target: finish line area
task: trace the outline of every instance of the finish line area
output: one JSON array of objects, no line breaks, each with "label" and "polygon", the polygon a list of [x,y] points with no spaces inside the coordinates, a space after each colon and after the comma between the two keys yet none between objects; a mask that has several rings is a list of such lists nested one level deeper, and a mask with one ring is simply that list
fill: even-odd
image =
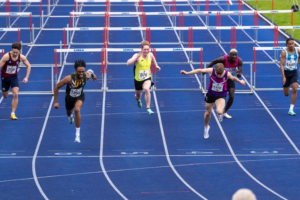
[{"label": "finish line area", "polygon": [[[6,1],[0,1],[0,19],[0,35],[0,56],[11,50],[11,44],[18,41],[22,42],[22,54],[26,56],[32,67],[27,85],[22,82],[27,69],[22,64],[18,74],[20,88],[17,112],[18,120],[10,120],[12,94],[7,98],[0,98],[0,123],[2,127],[0,137],[0,163],[2,167],[0,174],[1,199],[210,199],[230,199],[237,189],[250,188],[258,199],[294,199],[300,195],[299,155],[300,105],[296,100],[295,109],[296,116],[287,115],[291,97],[285,97],[282,90],[282,77],[280,69],[280,54],[284,47],[287,36],[283,29],[298,29],[300,24],[294,24],[291,11],[264,11],[276,15],[291,12],[290,25],[283,27],[274,24],[243,1],[142,1],[60,0]],[[203,137],[205,104],[204,98],[209,82],[209,76],[201,74],[183,76],[179,71],[206,68],[211,61],[229,53],[232,48],[236,48],[243,63],[242,79],[246,81],[246,86],[236,84],[236,92],[233,105],[228,112],[233,118],[219,122],[214,110],[210,123],[210,137],[206,141]],[[77,59],[84,59],[87,64],[86,69],[92,69],[98,77],[96,81],[89,80],[84,88],[85,100],[81,113],[81,143],[74,143],[75,125],[69,125],[65,107],[65,87],[61,88],[58,96],[59,110],[53,107],[53,92],[56,83],[75,71],[73,62]],[[154,85],[151,89],[151,108],[155,114],[148,115],[143,94],[142,100],[143,108],[139,108],[135,99],[133,66],[126,66],[127,60],[140,51],[143,40],[150,41],[150,50],[156,58],[160,71],[152,64],[151,69]],[[23,16],[18,15],[9,17],[9,13],[28,13]]]}]

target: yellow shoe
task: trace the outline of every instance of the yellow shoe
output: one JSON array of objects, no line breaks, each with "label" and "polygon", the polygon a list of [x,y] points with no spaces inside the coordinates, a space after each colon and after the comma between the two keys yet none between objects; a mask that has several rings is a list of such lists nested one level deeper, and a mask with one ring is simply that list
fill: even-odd
[{"label": "yellow shoe", "polygon": [[18,119],[15,114],[11,114],[11,119],[13,120],[17,120]]}]

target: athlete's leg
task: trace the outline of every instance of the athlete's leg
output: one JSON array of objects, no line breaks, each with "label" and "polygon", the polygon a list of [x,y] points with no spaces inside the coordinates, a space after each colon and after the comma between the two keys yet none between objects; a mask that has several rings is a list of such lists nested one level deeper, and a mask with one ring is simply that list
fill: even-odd
[{"label": "athlete's leg", "polygon": [[3,98],[7,98],[9,94],[9,90],[4,92],[2,90],[2,94]]},{"label": "athlete's leg", "polygon": [[215,104],[216,103],[206,103],[206,110],[204,115],[204,119],[205,127],[208,127],[209,126],[209,122],[211,117],[211,113],[213,108]]},{"label": "athlete's leg", "polygon": [[148,80],[144,82],[143,85],[143,90],[145,91],[145,95],[146,107],[147,109],[150,108],[151,96],[150,89],[151,85],[151,81],[149,80]]},{"label": "athlete's leg", "polygon": [[227,112],[230,108],[232,105],[234,100],[235,88],[229,88],[228,91],[229,95],[229,99],[228,100],[225,108],[224,113],[228,113]]},{"label": "athlete's leg", "polygon": [[283,87],[283,91],[285,96],[289,96],[290,88],[291,87]]},{"label": "athlete's leg", "polygon": [[291,104],[294,105],[295,105],[296,97],[297,99],[297,94],[298,82],[294,82],[293,84],[292,82],[292,89]]},{"label": "athlete's leg", "polygon": [[12,90],[13,95],[12,106],[12,112],[15,113],[18,103],[18,95],[19,87],[13,87]]},{"label": "athlete's leg", "polygon": [[216,113],[217,111],[219,121],[222,122],[223,118],[223,111],[225,104],[225,100],[224,98],[220,98],[215,101],[216,105]]},{"label": "athlete's leg", "polygon": [[76,128],[80,128],[81,120],[81,116],[80,112],[82,108],[83,104],[84,103],[80,100],[77,100],[75,104],[75,122]]}]

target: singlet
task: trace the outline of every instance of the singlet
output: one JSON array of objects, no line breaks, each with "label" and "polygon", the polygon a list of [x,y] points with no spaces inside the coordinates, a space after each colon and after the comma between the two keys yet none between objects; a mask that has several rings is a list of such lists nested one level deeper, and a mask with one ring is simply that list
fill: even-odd
[{"label": "singlet", "polygon": [[8,52],[9,56],[9,60],[5,63],[1,71],[1,76],[7,78],[7,77],[11,77],[15,75],[17,75],[18,71],[18,67],[20,63],[20,53],[17,60],[15,61],[12,60],[11,56],[11,52]]},{"label": "singlet", "polygon": [[228,72],[226,69],[224,76],[222,78],[218,78],[216,74],[215,73],[215,68],[213,68],[213,71],[211,76],[210,77],[210,82],[208,88],[208,94],[213,97],[222,97],[227,95],[228,88],[227,87],[227,78]]},{"label": "singlet", "polygon": [[135,80],[138,81],[142,81],[147,79],[151,77],[151,73],[150,69],[151,65],[151,59],[150,54],[149,52],[147,59],[144,59],[142,55],[140,56],[138,64],[136,65],[134,71],[135,69]]},{"label": "singlet", "polygon": [[228,55],[224,55],[225,59],[225,61],[224,66],[225,70],[230,71],[228,72],[233,73],[238,65],[239,61],[239,59],[237,56],[235,63],[231,64],[232,63],[229,63],[228,59]]},{"label": "singlet", "polygon": [[81,81],[77,81],[75,77],[75,74],[73,73],[71,74],[70,75],[72,79],[72,84],[70,85],[68,84],[66,88],[66,93],[67,97],[73,98],[77,98],[78,97],[82,94],[83,94],[83,89],[86,83],[86,74],[84,74],[83,79]]},{"label": "singlet", "polygon": [[298,61],[299,55],[297,49],[295,49],[295,52],[292,56],[286,49],[285,47],[284,50],[286,52],[286,56],[284,66],[284,70],[290,71],[295,70],[297,70],[298,65]]}]

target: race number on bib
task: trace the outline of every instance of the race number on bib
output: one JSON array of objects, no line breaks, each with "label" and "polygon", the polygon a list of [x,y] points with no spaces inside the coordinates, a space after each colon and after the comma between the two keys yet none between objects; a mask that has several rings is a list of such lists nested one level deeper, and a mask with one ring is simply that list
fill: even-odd
[{"label": "race number on bib", "polygon": [[297,63],[293,62],[287,62],[286,64],[286,68],[290,70],[294,70],[295,68],[295,64]]},{"label": "race number on bib", "polygon": [[218,83],[213,83],[212,86],[212,90],[216,92],[223,92],[223,86],[225,85]]},{"label": "race number on bib", "polygon": [[10,66],[8,65],[6,69],[6,73],[9,74],[15,74],[16,72],[17,66]]},{"label": "race number on bib", "polygon": [[148,78],[149,76],[149,70],[140,70],[139,73],[139,79],[144,80]]},{"label": "race number on bib", "polygon": [[79,97],[81,95],[82,89],[83,88],[78,88],[80,89],[71,89],[70,94],[70,96],[76,98],[74,97]]}]

